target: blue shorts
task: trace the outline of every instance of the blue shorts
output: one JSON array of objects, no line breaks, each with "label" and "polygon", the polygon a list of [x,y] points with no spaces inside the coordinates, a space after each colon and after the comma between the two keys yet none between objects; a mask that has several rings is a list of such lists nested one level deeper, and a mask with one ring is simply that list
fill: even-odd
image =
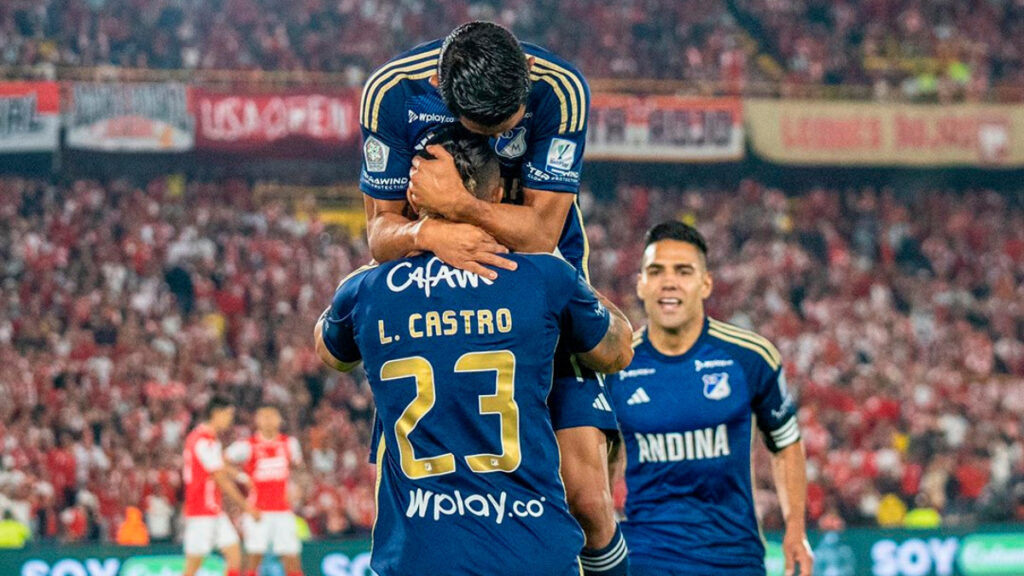
[{"label": "blue shorts", "polygon": [[557,350],[554,364],[553,385],[547,401],[551,416],[553,428],[557,430],[578,427],[594,427],[614,436],[618,431],[615,413],[604,386],[603,377],[582,366],[562,347]]}]

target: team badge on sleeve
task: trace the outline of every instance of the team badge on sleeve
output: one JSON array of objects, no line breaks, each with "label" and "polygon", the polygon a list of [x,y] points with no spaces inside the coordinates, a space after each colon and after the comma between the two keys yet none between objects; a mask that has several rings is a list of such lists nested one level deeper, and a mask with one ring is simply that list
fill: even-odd
[{"label": "team badge on sleeve", "polygon": [[703,382],[703,393],[706,398],[713,400],[721,400],[728,397],[731,393],[731,389],[729,383],[729,373],[722,372],[704,375],[702,378]]},{"label": "team badge on sleeve", "polygon": [[384,172],[387,167],[389,152],[390,150],[388,146],[373,136],[369,136],[366,140],[364,146],[364,157],[367,171],[372,172]]},{"label": "team badge on sleeve", "polygon": [[563,170],[571,170],[575,162],[576,143],[571,141],[559,138],[555,138],[551,141],[546,164],[549,169],[553,168]]}]

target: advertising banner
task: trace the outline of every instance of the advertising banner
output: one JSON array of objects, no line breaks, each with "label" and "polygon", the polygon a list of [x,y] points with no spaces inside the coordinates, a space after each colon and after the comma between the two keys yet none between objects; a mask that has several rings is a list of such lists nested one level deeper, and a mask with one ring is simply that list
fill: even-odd
[{"label": "advertising banner", "polygon": [[[909,530],[851,529],[843,532],[811,533],[809,537],[815,556],[814,573],[830,576],[1021,576],[1024,572],[1024,524],[965,529]],[[107,545],[30,545],[24,550],[0,551],[0,574],[14,576],[165,576],[181,573],[183,560],[180,545],[156,545],[144,548],[132,548]],[[371,576],[369,538],[336,541],[311,541],[303,543],[302,564],[304,573],[326,576]],[[782,534],[768,533],[765,562],[768,576],[782,576],[784,572],[784,556],[781,545]],[[200,576],[221,576],[225,567],[220,558],[209,558],[200,572]],[[261,572],[262,576],[285,576],[280,565],[271,555],[266,561]],[[515,562],[514,552],[510,552],[509,562]]]},{"label": "advertising banner", "polygon": [[72,88],[72,100],[68,116],[66,142],[69,148],[124,152],[173,152],[190,150],[194,144],[194,122],[188,110],[186,86],[178,83],[143,83],[135,84],[75,83]]},{"label": "advertising banner", "polygon": [[192,95],[192,108],[197,121],[196,145],[198,149],[227,152],[241,152],[280,156],[298,156],[331,154],[342,150],[358,148],[360,137],[358,122],[358,93],[354,91],[340,91],[336,93],[223,93],[194,89]]},{"label": "advertising banner", "polygon": [[727,161],[743,158],[744,145],[741,100],[726,98],[718,99],[684,98],[673,96],[640,96],[597,93],[592,96],[587,143],[585,155],[588,160],[646,161],[656,162]]},{"label": "advertising banner", "polygon": [[44,152],[56,149],[58,142],[60,115],[59,104],[59,89],[57,84],[52,82],[0,82],[0,153],[23,152]]},{"label": "advertising banner", "polygon": [[1024,167],[1024,107],[1017,105],[983,104],[940,105],[834,101],[747,99],[744,103],[744,112],[751,143],[757,153],[769,160],[787,164],[855,166],[987,167]]}]

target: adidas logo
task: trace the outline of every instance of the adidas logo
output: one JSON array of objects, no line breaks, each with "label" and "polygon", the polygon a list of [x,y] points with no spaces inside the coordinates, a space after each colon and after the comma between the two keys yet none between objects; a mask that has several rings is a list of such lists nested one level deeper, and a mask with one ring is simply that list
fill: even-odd
[{"label": "adidas logo", "polygon": [[645,390],[641,386],[633,393],[627,401],[627,405],[635,405],[645,403],[649,403],[651,400]]},{"label": "adidas logo", "polygon": [[593,408],[600,411],[611,412],[612,408],[605,397],[603,393],[599,393],[592,404]]}]

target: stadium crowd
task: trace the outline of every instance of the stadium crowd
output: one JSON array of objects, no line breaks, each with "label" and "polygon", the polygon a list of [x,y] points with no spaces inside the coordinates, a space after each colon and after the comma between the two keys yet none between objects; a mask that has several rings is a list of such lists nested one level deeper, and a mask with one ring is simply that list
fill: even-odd
[{"label": "stadium crowd", "polygon": [[[0,177],[0,364],[0,507],[31,526],[36,540],[112,539],[129,506],[141,507],[154,541],[177,536],[182,442],[198,411],[215,390],[233,395],[240,407],[235,437],[249,430],[251,409],[263,398],[283,406],[288,431],[301,439],[307,465],[299,477],[297,510],[319,537],[367,532],[373,517],[373,471],[366,458],[373,398],[362,380],[323,369],[311,347],[311,327],[341,277],[368,259],[365,242],[342,229],[291,216],[280,203],[253,204],[247,182],[186,182],[169,176],[140,185],[126,180],[67,182]],[[1024,519],[1024,281],[1024,216],[1021,197],[981,190],[966,194],[930,188],[913,194],[884,189],[783,191],[745,180],[736,188],[671,189],[622,184],[613,199],[585,194],[593,280],[638,322],[643,316],[633,293],[643,230],[666,217],[695,221],[709,238],[715,285],[710,314],[758,330],[777,343],[802,404],[801,421],[809,458],[809,526],[830,529],[862,525],[900,525],[909,509],[935,509],[947,523]],[[759,454],[757,503],[769,529],[781,522],[764,453]],[[621,507],[624,487],[615,490]]]},{"label": "stadium crowd", "polygon": [[981,97],[994,83],[1019,87],[1024,83],[1024,6],[1020,2],[977,0],[954,2],[938,0],[845,0],[828,2],[812,0],[736,0],[735,5],[757,31],[765,52],[776,58],[785,69],[787,80],[799,84],[851,84],[873,85],[878,97],[887,97],[899,90],[904,96],[946,99],[959,96]]},{"label": "stadium crowd", "polygon": [[936,0],[844,0],[838,3],[809,0],[635,0],[631,2],[499,0],[355,0],[286,2],[277,0],[13,0],[0,4],[0,66],[46,66],[313,71],[338,73],[341,82],[357,85],[386,58],[420,42],[444,36],[455,25],[473,19],[489,19],[508,26],[522,39],[539,43],[575,63],[591,78],[653,78],[685,81],[692,91],[704,85],[725,92],[741,92],[751,80],[781,79],[784,85],[873,85],[878,96],[933,97],[981,96],[994,84],[1024,86],[1024,4],[1010,0],[951,2]]}]

